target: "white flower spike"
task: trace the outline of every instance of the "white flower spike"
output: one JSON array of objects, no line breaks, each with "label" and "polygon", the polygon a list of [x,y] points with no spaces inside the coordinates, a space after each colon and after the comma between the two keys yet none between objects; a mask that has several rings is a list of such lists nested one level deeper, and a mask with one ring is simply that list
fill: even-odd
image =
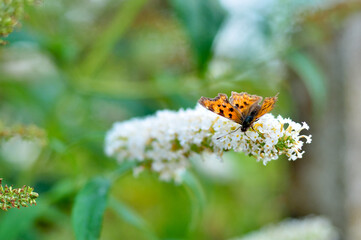
[{"label": "white flower spike", "polygon": [[339,235],[335,227],[331,223],[328,219],[320,216],[311,216],[301,219],[288,219],[281,222],[277,224],[264,227],[258,231],[252,232],[243,237],[230,239],[228,240],[339,240]]},{"label": "white flower spike", "polygon": [[232,121],[214,114],[199,105],[194,109],[172,111],[166,110],[158,111],[155,115],[141,119],[137,118],[122,122],[116,122],[107,134],[105,142],[105,151],[108,156],[115,157],[119,162],[128,161],[138,161],[139,165],[135,170],[135,175],[144,169],[149,168],[153,171],[159,173],[161,180],[169,181],[170,180],[181,181],[181,175],[189,165],[189,158],[195,155],[201,155],[205,153],[210,153],[221,157],[224,151],[231,150],[253,156],[264,164],[272,160],[278,159],[280,155],[286,155],[290,161],[303,157],[302,147],[304,143],[301,139],[305,139],[307,144],[311,142],[311,135],[300,135],[300,131],[310,128],[306,123],[298,124],[289,119],[285,119],[280,116],[276,118],[271,114],[264,114],[247,132],[236,131],[231,133],[240,126]]}]

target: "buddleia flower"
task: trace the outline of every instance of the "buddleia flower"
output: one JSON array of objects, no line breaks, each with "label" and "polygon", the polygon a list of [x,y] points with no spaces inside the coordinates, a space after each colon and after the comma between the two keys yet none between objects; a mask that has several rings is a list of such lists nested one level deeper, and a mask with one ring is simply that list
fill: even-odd
[{"label": "buddleia flower", "polygon": [[36,0],[1,0],[0,3],[0,44],[5,44],[5,41],[1,38],[5,37],[12,32],[21,19],[23,18],[24,14],[24,9],[26,5],[34,4]]},{"label": "buddleia flower", "polygon": [[202,156],[206,154],[212,154],[219,158],[227,151],[243,152],[266,165],[269,161],[278,159],[281,155],[285,155],[288,160],[295,160],[301,158],[304,153],[302,149],[303,145],[311,142],[311,135],[303,135],[300,131],[310,129],[306,123],[299,124],[289,119],[280,116],[276,117],[271,114],[264,114],[247,132],[235,131],[239,126],[237,123],[217,115],[198,105],[193,109],[182,109],[178,111],[160,110],[153,116],[132,119],[122,122],[116,122],[106,135],[105,144],[105,151],[108,156],[116,158],[119,162],[134,161],[138,163],[133,172],[139,174],[143,169],[148,169],[159,174],[161,180],[174,180],[178,182],[182,181],[182,174],[190,165],[189,159],[195,156]]},{"label": "buddleia flower", "polygon": [[230,239],[231,240],[338,240],[339,236],[336,229],[329,220],[323,217],[314,217],[307,217],[303,219],[289,219],[277,224],[267,226],[257,231],[252,232],[243,237]]},{"label": "buddleia flower", "polygon": [[25,185],[21,188],[13,188],[11,185],[10,187],[6,185],[2,187],[1,181],[2,183],[2,178],[0,178],[0,209],[6,211],[11,208],[14,208],[27,207],[30,205],[36,205],[36,199],[38,198],[39,194],[35,192],[33,192],[34,188]]}]

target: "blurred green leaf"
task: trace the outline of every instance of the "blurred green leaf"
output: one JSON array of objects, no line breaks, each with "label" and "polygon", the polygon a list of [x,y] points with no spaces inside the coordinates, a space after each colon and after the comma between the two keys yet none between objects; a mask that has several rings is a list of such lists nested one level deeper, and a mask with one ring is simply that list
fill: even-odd
[{"label": "blurred green leaf", "polygon": [[189,226],[189,231],[192,232],[196,230],[198,225],[201,220],[205,206],[206,206],[206,199],[204,190],[198,179],[194,177],[195,176],[188,172],[186,172],[183,177],[184,182],[184,186],[190,198],[192,213],[192,215]]},{"label": "blurred green leaf", "polygon": [[100,177],[96,177],[87,183],[84,188],[80,191],[75,200],[74,207],[72,212],[72,216],[73,228],[75,233],[76,239],[81,240],[89,240],[98,239],[100,235],[101,225],[102,227],[102,221],[107,202],[108,193],[111,185],[109,179],[104,178]]},{"label": "blurred green leaf", "polygon": [[325,83],[325,77],[320,66],[318,66],[316,62],[311,57],[304,53],[297,51],[293,51],[287,55],[287,59],[289,64],[292,68],[300,77],[304,82],[307,89],[312,99],[313,106],[313,110],[315,113],[319,112],[323,110],[326,102],[326,97],[327,91]]},{"label": "blurred green leaf", "polygon": [[1,224],[0,225],[0,239],[4,239],[8,240],[19,239],[19,237],[25,233],[33,226],[36,219],[40,214],[42,210],[41,205],[39,200],[37,206],[17,209],[11,209],[5,213],[3,213],[0,219]]},{"label": "blurred green leaf", "polygon": [[225,12],[220,6],[217,0],[170,0],[171,5],[179,18],[189,36],[190,40],[195,56],[199,72],[202,73],[207,69],[207,65],[212,53],[212,46],[215,38],[220,28],[225,16]]},{"label": "blurred green leaf", "polygon": [[51,204],[52,203],[59,201],[75,194],[79,188],[83,183],[82,178],[81,180],[77,179],[73,179],[67,178],[69,179],[63,179],[58,181],[51,189],[48,194],[48,200]]},{"label": "blurred green leaf", "polygon": [[110,21],[109,26],[105,27],[105,29],[95,40],[91,49],[85,58],[83,63],[81,67],[83,71],[82,74],[89,76],[96,72],[101,65],[111,52],[114,45],[130,26],[133,21],[143,6],[146,2],[146,0],[133,0],[131,1],[126,1],[122,4],[112,20]]},{"label": "blurred green leaf", "polygon": [[148,223],[132,209],[123,203],[120,202],[113,198],[111,198],[110,201],[110,206],[119,216],[122,219],[126,222],[140,230],[150,239],[154,240],[155,239],[159,239],[151,229]]}]

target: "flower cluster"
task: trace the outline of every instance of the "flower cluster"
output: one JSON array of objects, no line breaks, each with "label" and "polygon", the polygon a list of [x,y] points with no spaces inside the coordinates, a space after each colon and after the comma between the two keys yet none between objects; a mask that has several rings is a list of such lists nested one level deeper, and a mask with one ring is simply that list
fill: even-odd
[{"label": "flower cluster", "polygon": [[212,139],[221,139],[216,144],[217,148],[221,150],[227,150],[232,149],[237,152],[241,151],[258,159],[256,160],[262,160],[264,164],[271,160],[276,160],[279,156],[283,154],[287,156],[289,160],[295,160],[302,157],[304,151],[301,151],[304,142],[299,140],[304,138],[307,143],[311,143],[311,136],[304,135],[300,135],[300,131],[304,129],[308,130],[309,129],[308,125],[304,122],[301,124],[294,122],[288,118],[285,119],[280,116],[276,118],[271,114],[266,114],[257,121],[250,130],[245,133],[240,133],[240,132],[228,134],[238,128],[238,124],[223,118],[219,118],[217,122],[212,126],[215,131],[214,138]]},{"label": "flower cluster", "polygon": [[1,186],[2,179],[0,179],[0,209],[6,211],[10,208],[14,208],[27,207],[29,203],[30,205],[35,204],[36,206],[36,199],[39,195],[38,193],[34,192],[33,193],[33,188],[26,186],[21,187],[23,188],[18,188],[14,189],[5,185],[5,187]]},{"label": "flower cluster", "polygon": [[25,125],[5,126],[0,120],[0,139],[8,140],[14,137],[18,136],[26,140],[34,140],[36,139],[41,145],[45,145],[47,142],[47,135],[45,131],[45,130],[40,128],[35,125],[23,126]]},{"label": "flower cluster", "polygon": [[267,114],[260,118],[247,132],[243,133],[238,129],[239,125],[225,118],[219,116],[198,105],[195,109],[173,111],[165,110],[159,111],[153,116],[141,119],[136,119],[115,123],[112,128],[107,134],[105,144],[105,151],[108,156],[113,156],[120,162],[127,160],[139,161],[139,165],[135,170],[135,174],[148,167],[159,173],[162,180],[173,180],[180,181],[182,172],[189,166],[189,157],[211,153],[221,158],[224,151],[231,150],[238,152],[243,152],[254,157],[265,164],[269,161],[277,159],[281,155],[286,155],[290,161],[302,157],[303,151],[301,150],[304,143],[301,139],[305,139],[307,144],[311,142],[311,136],[300,135],[300,131],[308,128],[307,123],[299,124],[289,119],[285,119],[280,116],[276,118],[271,114]]},{"label": "flower cluster", "polygon": [[329,220],[323,217],[307,217],[303,219],[294,219],[286,220],[276,225],[266,227],[258,231],[249,234],[245,236],[240,238],[235,238],[231,240],[296,240],[335,240],[339,239],[337,231],[333,225],[331,224]]},{"label": "flower cluster", "polygon": [[24,13],[24,8],[26,4],[33,4],[35,0],[5,0],[0,2],[0,45],[1,44],[5,43],[4,42],[1,38],[2,37],[6,37],[7,35],[13,31],[13,29],[17,24],[19,20],[23,17]]}]

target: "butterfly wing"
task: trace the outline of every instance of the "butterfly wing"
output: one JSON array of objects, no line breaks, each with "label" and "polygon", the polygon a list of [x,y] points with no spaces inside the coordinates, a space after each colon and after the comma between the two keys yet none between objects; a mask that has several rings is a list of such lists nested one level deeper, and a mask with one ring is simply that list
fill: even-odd
[{"label": "butterfly wing", "polygon": [[250,110],[257,106],[260,101],[262,101],[262,97],[255,95],[251,95],[245,92],[240,93],[234,92],[232,92],[232,94],[230,98],[230,104],[234,106],[241,112],[243,116],[247,116],[249,114]]},{"label": "butterfly wing", "polygon": [[262,104],[260,109],[256,115],[255,118],[256,119],[260,118],[260,117],[269,112],[273,109],[275,104],[278,99],[278,94],[277,94],[273,97],[266,97],[263,103]]},{"label": "butterfly wing", "polygon": [[223,94],[218,94],[218,96],[212,99],[211,98],[201,97],[198,102],[204,107],[209,110],[223,117],[227,118],[236,122],[240,124],[242,121],[242,114],[233,106],[232,106],[228,100],[227,95]]}]

